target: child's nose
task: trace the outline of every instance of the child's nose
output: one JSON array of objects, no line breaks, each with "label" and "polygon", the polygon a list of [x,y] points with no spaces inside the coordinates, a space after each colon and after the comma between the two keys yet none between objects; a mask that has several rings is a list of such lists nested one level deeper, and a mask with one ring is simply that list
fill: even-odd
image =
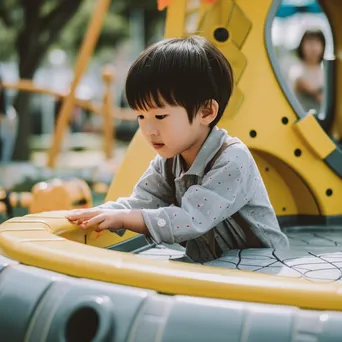
[{"label": "child's nose", "polygon": [[146,124],[145,129],[146,134],[150,136],[154,136],[158,135],[158,130],[155,125],[151,124],[147,123],[149,124]]}]

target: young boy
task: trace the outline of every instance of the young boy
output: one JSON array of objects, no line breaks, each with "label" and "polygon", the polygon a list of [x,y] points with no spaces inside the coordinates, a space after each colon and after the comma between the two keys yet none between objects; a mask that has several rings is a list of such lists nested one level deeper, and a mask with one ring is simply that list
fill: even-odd
[{"label": "young boy", "polygon": [[186,243],[187,255],[196,262],[203,262],[215,259],[229,249],[237,249],[262,247],[283,248],[288,247],[288,240],[281,231],[256,164],[249,150],[240,140],[230,137],[225,130],[216,127],[225,109],[233,89],[233,76],[231,66],[223,54],[204,38],[193,36],[185,39],[174,39],[164,40],[146,49],[130,68],[126,83],[126,92],[129,106],[136,111],[142,133],[148,142],[156,150],[157,155],[135,187],[131,196],[93,208],[70,213],[68,219],[86,229],[92,226],[97,231],[108,229],[117,232],[123,228],[142,234],[148,235],[157,243]]}]

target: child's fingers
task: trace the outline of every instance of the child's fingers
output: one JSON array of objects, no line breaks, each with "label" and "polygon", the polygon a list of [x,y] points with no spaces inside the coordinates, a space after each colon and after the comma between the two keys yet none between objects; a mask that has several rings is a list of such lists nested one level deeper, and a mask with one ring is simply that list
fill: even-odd
[{"label": "child's fingers", "polygon": [[71,220],[72,219],[67,218],[70,223],[77,225],[81,225],[86,219]]},{"label": "child's fingers", "polygon": [[89,209],[87,210],[82,212],[78,212],[72,213],[66,216],[69,220],[75,221],[81,219],[89,219],[94,217],[100,214],[100,212],[99,210],[95,210]]},{"label": "child's fingers", "polygon": [[105,218],[106,217],[102,214],[101,214],[99,215],[98,215],[89,219],[90,220],[85,220],[81,225],[82,228],[85,229],[86,229],[92,226],[96,226],[103,222]]}]

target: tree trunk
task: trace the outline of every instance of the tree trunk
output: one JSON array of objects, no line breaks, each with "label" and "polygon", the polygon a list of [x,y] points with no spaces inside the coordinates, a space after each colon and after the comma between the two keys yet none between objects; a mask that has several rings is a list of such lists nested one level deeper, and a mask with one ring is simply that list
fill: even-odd
[{"label": "tree trunk", "polygon": [[145,47],[151,44],[151,39],[155,30],[156,26],[158,23],[158,21],[162,21],[165,20],[165,12],[167,11],[160,12],[156,9],[154,10],[146,10],[144,11],[145,19],[145,32],[144,30],[145,38],[144,36],[145,43]]},{"label": "tree trunk", "polygon": [[[18,161],[25,161],[29,160],[30,156],[30,146],[29,139],[31,134],[32,128],[32,124],[30,108],[30,101],[32,93],[18,92],[18,93],[14,101],[13,105],[17,112],[18,116],[18,128],[16,141],[13,154],[12,159]],[[30,60],[25,59],[25,57],[21,55],[19,60],[27,62],[25,64],[20,61],[19,70],[19,74],[21,79],[32,79],[35,72],[38,67],[44,53],[47,48],[44,47],[43,49],[37,49],[35,58],[31,58]]]},{"label": "tree trunk", "polygon": [[[32,79],[44,56],[50,46],[53,45],[58,38],[62,29],[70,20],[74,16],[81,4],[83,0],[66,0],[60,1],[52,11],[44,17],[39,17],[39,11],[42,0],[24,1],[24,28],[19,34],[16,42],[19,58],[19,75],[21,79]],[[14,106],[18,114],[19,120],[17,136],[13,154],[13,160],[25,161],[29,160],[30,154],[29,138],[31,134],[32,124],[30,109],[30,104],[31,94],[19,92],[14,102]]]},{"label": "tree trunk", "polygon": [[30,154],[29,138],[31,133],[31,126],[30,103],[30,99],[31,93],[19,92],[14,101],[14,106],[18,114],[19,118],[17,136],[13,154],[13,160],[21,161],[25,161],[29,160]]}]

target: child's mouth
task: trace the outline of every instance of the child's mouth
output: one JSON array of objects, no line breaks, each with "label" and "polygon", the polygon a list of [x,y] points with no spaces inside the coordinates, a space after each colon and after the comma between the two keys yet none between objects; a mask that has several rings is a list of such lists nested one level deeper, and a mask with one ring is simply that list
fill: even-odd
[{"label": "child's mouth", "polygon": [[152,143],[152,144],[155,149],[159,149],[163,147],[165,145],[161,143]]}]

